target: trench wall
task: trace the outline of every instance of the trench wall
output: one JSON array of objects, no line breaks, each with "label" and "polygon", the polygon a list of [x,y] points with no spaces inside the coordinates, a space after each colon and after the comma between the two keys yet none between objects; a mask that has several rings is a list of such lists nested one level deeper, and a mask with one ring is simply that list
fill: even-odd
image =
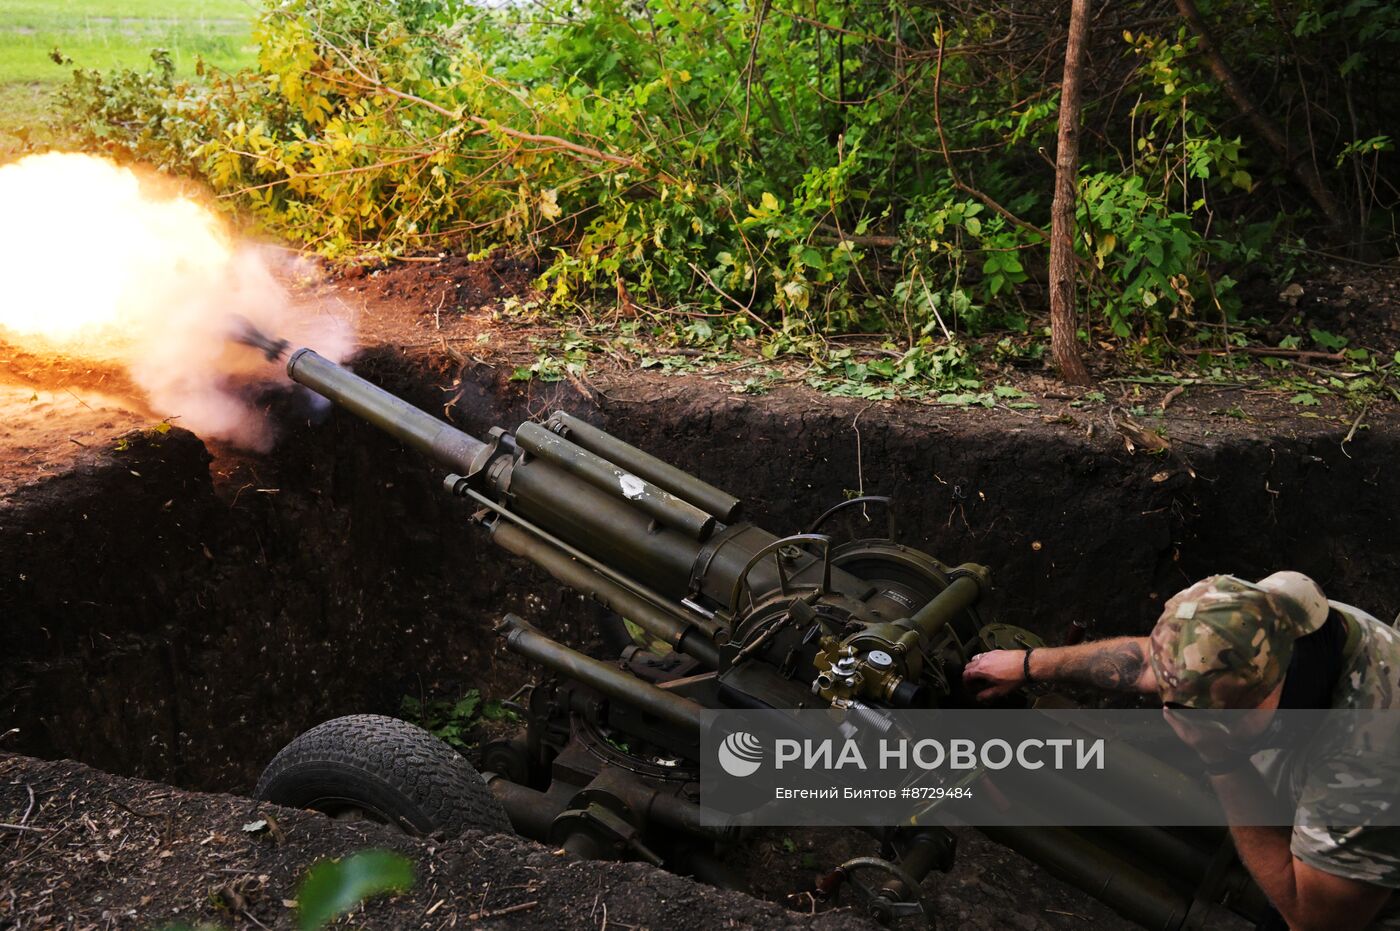
[{"label": "trench wall", "polygon": [[[516,611],[574,641],[586,640],[588,612],[534,569],[496,553],[438,488],[439,471],[348,416],[312,417],[288,407],[278,450],[213,480],[204,444],[181,430],[147,437],[0,503],[0,712],[7,748],[202,789],[249,791],[261,767],[286,740],[320,720],[355,711],[394,712],[401,697],[473,687],[502,696],[529,673],[501,650],[489,628],[504,611]],[[800,394],[744,399],[695,379],[585,396],[572,386],[519,385],[485,365],[458,372],[441,362],[377,350],[360,358],[361,373],[477,434],[564,407],[746,499],[752,520],[776,532],[794,532],[854,490],[896,496],[901,537],[948,562],[979,561],[992,567],[997,588],[985,611],[1055,640],[1073,619],[1091,621],[1096,636],[1146,632],[1169,594],[1201,576],[1220,571],[1255,577],[1285,566],[1310,573],[1335,597],[1389,618],[1400,608],[1400,512],[1392,467],[1400,450],[1400,430],[1372,429],[1343,451],[1329,430],[1294,438],[1235,437],[1179,446],[1176,458],[1129,456],[1117,438],[1051,430],[1001,413],[932,412],[910,405],[872,407]]]}]

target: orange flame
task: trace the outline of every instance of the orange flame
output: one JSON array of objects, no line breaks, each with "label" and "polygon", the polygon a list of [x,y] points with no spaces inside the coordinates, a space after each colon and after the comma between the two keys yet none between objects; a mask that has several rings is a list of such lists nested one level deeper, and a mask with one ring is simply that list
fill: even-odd
[{"label": "orange flame", "polygon": [[122,363],[158,413],[180,417],[182,426],[260,449],[270,445],[268,426],[228,389],[230,375],[255,371],[273,374],[252,350],[228,343],[232,314],[239,314],[269,332],[311,340],[336,357],[350,348],[344,322],[295,308],[261,252],[236,243],[217,216],[194,200],[159,190],[159,185],[107,160],[79,154],[54,153],[27,157],[0,170],[0,337],[24,349]]},{"label": "orange flame", "polygon": [[232,260],[235,251],[218,218],[200,205],[184,197],[153,197],[134,172],[102,159],[82,155],[57,153],[29,157],[0,169],[0,201],[7,216],[0,230],[0,324],[13,340],[31,346],[35,341],[82,354],[105,354],[128,343],[141,329],[158,319],[171,301],[183,299],[189,282],[217,279]]}]

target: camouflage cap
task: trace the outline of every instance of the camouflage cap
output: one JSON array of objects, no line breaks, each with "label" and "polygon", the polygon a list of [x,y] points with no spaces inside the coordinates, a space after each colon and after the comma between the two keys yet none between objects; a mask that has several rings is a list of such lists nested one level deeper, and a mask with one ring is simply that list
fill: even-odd
[{"label": "camouflage cap", "polygon": [[1163,699],[1198,708],[1244,708],[1257,706],[1281,681],[1291,658],[1295,639],[1319,629],[1326,620],[1329,608],[1325,597],[1314,581],[1297,572],[1277,572],[1254,584],[1228,575],[1209,577],[1172,596],[1152,632],[1149,656]]}]

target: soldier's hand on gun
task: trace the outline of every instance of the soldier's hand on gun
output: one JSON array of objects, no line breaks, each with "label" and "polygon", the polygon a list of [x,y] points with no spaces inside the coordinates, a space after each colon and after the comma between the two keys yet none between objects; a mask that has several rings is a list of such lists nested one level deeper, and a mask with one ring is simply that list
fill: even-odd
[{"label": "soldier's hand on gun", "polygon": [[978,689],[976,696],[979,701],[985,701],[1007,695],[1024,684],[1024,650],[992,650],[975,656],[963,669],[963,682],[969,689]]}]

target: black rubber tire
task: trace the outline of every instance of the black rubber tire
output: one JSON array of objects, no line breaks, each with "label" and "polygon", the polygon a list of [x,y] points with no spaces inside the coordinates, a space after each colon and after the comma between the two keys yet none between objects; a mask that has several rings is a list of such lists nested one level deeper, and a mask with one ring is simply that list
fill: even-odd
[{"label": "black rubber tire", "polygon": [[511,827],[504,810],[474,766],[448,745],[423,729],[396,718],[376,715],[353,715],[332,719],[302,734],[281,750],[262,773],[254,797],[278,804],[321,811],[333,815],[357,808],[371,819],[396,826],[412,834],[451,837],[470,829],[510,833]]}]

